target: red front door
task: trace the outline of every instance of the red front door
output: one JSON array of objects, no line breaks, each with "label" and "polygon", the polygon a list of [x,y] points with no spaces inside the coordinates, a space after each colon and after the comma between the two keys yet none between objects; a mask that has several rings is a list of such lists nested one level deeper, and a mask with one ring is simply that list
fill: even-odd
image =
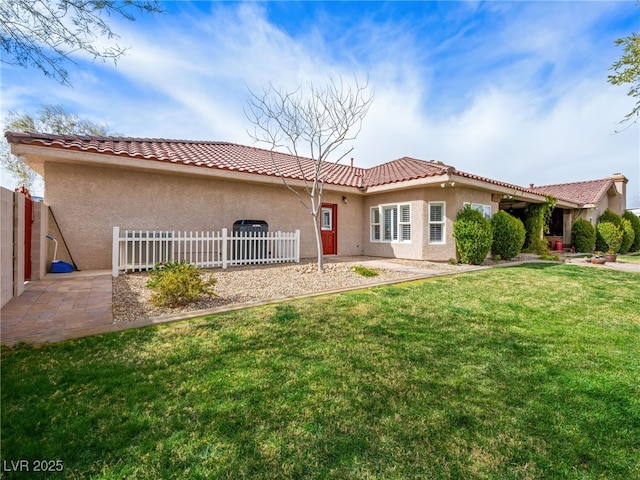
[{"label": "red front door", "polygon": [[323,254],[337,254],[337,204],[322,204],[320,222],[321,220],[321,234],[323,249]]}]

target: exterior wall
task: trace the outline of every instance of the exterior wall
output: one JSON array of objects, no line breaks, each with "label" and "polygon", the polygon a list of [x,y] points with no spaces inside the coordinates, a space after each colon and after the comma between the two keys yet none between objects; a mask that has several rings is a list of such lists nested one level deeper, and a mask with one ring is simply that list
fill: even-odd
[{"label": "exterior wall", "polygon": [[[608,208],[619,215],[623,214],[626,208],[626,190],[627,180],[622,174],[615,174],[610,177],[614,183],[614,187],[610,190],[608,202],[609,203]],[[614,194],[611,190],[615,190]]]},{"label": "exterior wall", "polygon": [[33,202],[34,222],[32,232],[32,261],[31,280],[38,280],[42,278],[47,271],[47,263],[49,242],[46,238],[49,224],[48,217],[48,208],[43,202]]},{"label": "exterior wall", "polygon": [[[266,220],[270,231],[288,231],[301,230],[301,257],[312,257],[316,255],[315,238],[311,216],[286,187],[189,176],[171,175],[113,168],[100,168],[49,162],[45,164],[45,200],[54,212],[67,245],[80,270],[111,268],[112,231],[114,226],[126,229],[203,231],[208,230],[232,229],[234,221],[242,219]],[[338,255],[357,255],[362,253],[362,200],[356,195],[348,195],[347,204],[342,201],[343,193],[325,190],[324,202],[338,204]],[[54,232],[56,224],[50,223],[49,232],[59,241],[58,259],[67,261],[59,232]]]},{"label": "exterior wall", "polygon": [[4,188],[0,188],[0,253],[1,275],[0,281],[1,301],[1,306],[3,306],[14,296],[13,287],[14,281],[13,274],[14,268],[13,264],[14,246],[13,242],[14,230],[14,193]]},{"label": "exterior wall", "polygon": [[[364,206],[362,215],[364,224],[362,230],[364,234],[364,254],[369,256],[414,259],[422,259],[422,246],[424,242],[425,218],[425,208],[424,195],[422,189],[413,189],[411,190],[389,192],[367,196],[364,201]],[[381,242],[371,240],[370,215],[370,209],[381,205],[398,204],[407,204],[411,204],[411,242]]]},{"label": "exterior wall", "polygon": [[[364,202],[364,255],[438,261],[447,261],[452,258],[457,260],[457,253],[453,231],[453,227],[458,211],[463,208],[465,202],[482,204],[491,206],[492,214],[498,211],[499,203],[492,200],[492,194],[488,192],[461,187],[452,187],[448,185],[443,188],[439,185],[433,187],[404,190],[383,193],[367,196]],[[388,204],[403,204],[408,202],[411,206],[411,218],[412,238],[411,242],[372,242],[370,236],[369,212],[371,207]],[[445,244],[429,244],[428,228],[429,202],[445,202]]]},{"label": "exterior wall", "polygon": [[22,294],[24,290],[25,256],[24,248],[25,242],[25,196],[20,193],[14,193],[14,218],[13,222],[14,228],[14,250],[13,295],[18,296]]}]

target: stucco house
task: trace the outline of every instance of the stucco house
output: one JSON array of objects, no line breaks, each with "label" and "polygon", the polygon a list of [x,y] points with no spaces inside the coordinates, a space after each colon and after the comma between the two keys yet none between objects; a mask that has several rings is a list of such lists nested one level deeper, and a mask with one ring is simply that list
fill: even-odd
[{"label": "stucco house", "polygon": [[[163,230],[217,230],[229,228],[239,219],[258,219],[266,221],[271,232],[301,230],[301,257],[315,256],[314,234],[310,216],[283,183],[283,177],[293,188],[301,188],[313,162],[304,160],[301,170],[289,155],[232,143],[132,138],[77,136],[6,132],[13,154],[21,157],[44,178],[45,190],[44,200],[54,212],[59,229],[51,222],[51,234],[62,234],[78,268],[85,270],[111,268],[112,228]],[[321,219],[325,254],[377,256],[446,261],[457,256],[452,227],[458,211],[468,202],[488,216],[503,208],[516,214],[530,203],[544,203],[547,193],[557,197],[552,236],[569,245],[571,224],[579,215],[594,222],[605,207],[621,213],[626,205],[626,178],[620,173],[599,181],[541,187],[522,187],[464,172],[438,161],[428,161],[405,157],[370,168],[342,164],[327,168]]]}]

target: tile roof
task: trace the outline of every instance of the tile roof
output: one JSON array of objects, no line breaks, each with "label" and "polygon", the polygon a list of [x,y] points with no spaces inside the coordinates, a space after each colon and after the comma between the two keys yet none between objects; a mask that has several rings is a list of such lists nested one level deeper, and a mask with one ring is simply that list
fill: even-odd
[{"label": "tile roof", "polygon": [[597,203],[603,196],[614,182],[610,177],[604,179],[542,186],[537,186],[533,188],[534,192],[544,195],[552,195],[558,198],[570,201],[581,205]]},{"label": "tile roof", "polygon": [[[10,143],[33,145],[78,151],[121,156],[200,167],[273,176],[281,176],[292,179],[313,179],[314,161],[308,158],[301,158],[301,166],[292,160],[290,155],[258,148],[225,142],[194,141],[119,137],[108,137],[6,132],[5,136]],[[371,187],[448,174],[475,180],[528,193],[538,193],[533,190],[460,171],[441,162],[420,160],[408,157],[404,157],[381,165],[366,169],[341,164],[327,163],[322,167],[321,172],[327,172],[325,183],[336,185],[355,187]]]},{"label": "tile roof", "polygon": [[[5,135],[10,143],[33,145],[70,150],[129,157],[162,162],[273,176],[281,176],[292,179],[313,179],[314,161],[308,158],[301,158],[300,165],[292,161],[290,155],[258,148],[225,142],[194,141],[159,139],[116,137],[108,137],[7,132]],[[326,163],[320,171],[328,173],[327,183],[358,187],[361,183],[363,169],[340,164]]]}]

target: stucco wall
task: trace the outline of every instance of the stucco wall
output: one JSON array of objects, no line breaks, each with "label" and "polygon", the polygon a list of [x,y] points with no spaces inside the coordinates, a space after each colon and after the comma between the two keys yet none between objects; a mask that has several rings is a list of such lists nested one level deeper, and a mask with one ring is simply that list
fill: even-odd
[{"label": "stucco wall", "polygon": [[[458,211],[463,208],[465,202],[482,204],[491,206],[493,215],[499,209],[499,203],[492,201],[492,194],[488,192],[464,188],[437,185],[432,187],[382,193],[370,196],[365,199],[364,206],[365,225],[363,229],[365,233],[365,245],[364,254],[374,256],[440,261],[446,261],[457,258],[455,242],[453,235],[453,226]],[[410,243],[398,242],[372,242],[370,238],[369,215],[370,208],[376,205],[407,203],[411,204],[412,239]],[[429,244],[428,239],[428,224],[429,202],[445,202],[445,242],[441,244]]]},{"label": "stucco wall", "polygon": [[32,245],[32,253],[31,258],[32,262],[31,275],[31,280],[38,280],[42,278],[48,270],[48,266],[47,262],[48,256],[48,250],[50,241],[45,238],[49,230],[49,217],[47,205],[41,202],[34,202],[33,207]]},{"label": "stucco wall", "polygon": [[[242,219],[257,219],[267,221],[270,231],[288,231],[301,230],[301,257],[314,257],[316,252],[311,216],[300,204],[294,195],[283,186],[242,183],[227,180],[163,174],[113,168],[99,168],[58,163],[45,163],[46,182],[45,200],[55,213],[59,226],[78,268],[82,270],[111,268],[112,229],[115,225],[123,229],[196,230],[209,230],[232,229],[234,221]],[[326,191],[324,202],[338,204],[338,255],[356,255],[362,253],[362,199],[357,195],[347,195],[347,205],[342,202],[343,193]]]},{"label": "stucco wall", "polygon": [[[389,192],[371,195],[365,198],[362,216],[364,221],[363,230],[365,236],[364,243],[364,254],[370,256],[403,258],[410,259],[421,259],[425,225],[425,206],[423,189],[412,189],[410,190]],[[411,204],[411,242],[395,242],[371,241],[370,208],[391,204]]]},{"label": "stucco wall", "polygon": [[13,257],[14,247],[13,243],[14,229],[14,193],[4,188],[0,188],[0,254],[1,276],[0,280],[1,302],[2,307],[13,297],[13,286],[14,282],[13,273]]}]

